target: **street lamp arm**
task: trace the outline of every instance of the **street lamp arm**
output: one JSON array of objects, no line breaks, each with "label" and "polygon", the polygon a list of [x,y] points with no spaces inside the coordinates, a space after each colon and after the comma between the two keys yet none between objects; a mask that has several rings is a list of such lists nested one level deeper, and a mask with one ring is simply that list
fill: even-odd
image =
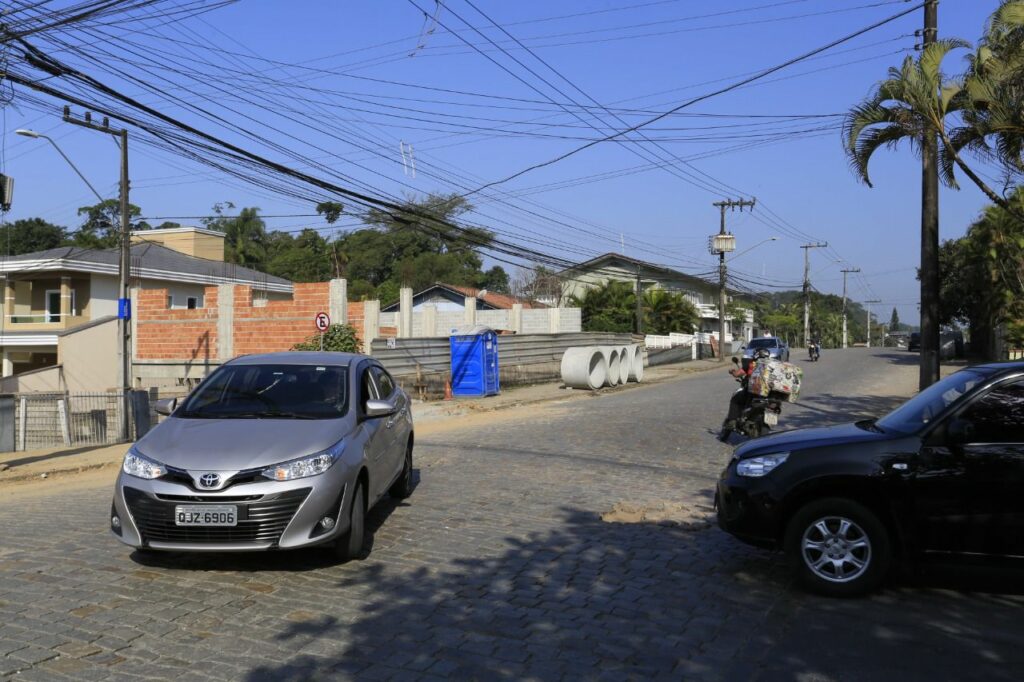
[{"label": "street lamp arm", "polygon": [[747,253],[768,242],[778,240],[778,237],[770,237],[746,249],[738,254],[733,255],[729,260],[730,263],[739,257]]},{"label": "street lamp arm", "polygon": [[35,139],[42,138],[47,140],[58,152],[62,157],[83,181],[102,204],[105,200],[94,187],[85,176],[57,144],[51,137],[32,130],[24,129],[17,129],[16,134]]}]

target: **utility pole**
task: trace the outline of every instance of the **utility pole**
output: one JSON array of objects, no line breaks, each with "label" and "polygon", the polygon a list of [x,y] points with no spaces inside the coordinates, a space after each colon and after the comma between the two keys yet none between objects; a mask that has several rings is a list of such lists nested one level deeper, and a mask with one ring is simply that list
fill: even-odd
[{"label": "utility pole", "polygon": [[[926,126],[921,139],[922,175],[921,252],[920,272],[921,344],[919,386],[921,391],[939,379],[939,349],[938,298],[940,285],[938,253],[939,241],[939,205],[937,132]],[[924,4],[924,26],[922,34],[922,45],[923,49],[937,40],[937,10],[938,0],[927,0]]]},{"label": "utility pole", "polygon": [[642,294],[641,271],[639,263],[637,265],[635,295],[635,330],[637,334],[643,334],[642,308]]},{"label": "utility pole", "polygon": [[720,229],[717,235],[711,237],[710,252],[719,255],[719,361],[724,363],[725,351],[726,325],[725,318],[727,273],[726,266],[726,253],[735,251],[735,237],[726,231],[726,210],[739,208],[741,212],[745,206],[753,209],[756,202],[756,198],[749,200],[725,200],[713,203],[713,206],[720,208]]},{"label": "utility pole", "polygon": [[122,393],[122,405],[120,423],[120,435],[125,440],[130,440],[129,427],[129,413],[131,382],[130,322],[131,314],[129,283],[130,261],[129,173],[128,166],[128,133],[126,129],[118,129],[110,127],[108,118],[104,117],[101,124],[93,123],[90,112],[86,112],[81,120],[72,117],[69,106],[64,106],[63,120],[68,123],[111,135],[118,139],[121,155],[119,206],[120,216],[120,232],[118,302],[118,335],[120,342],[120,350],[119,376]]},{"label": "utility pole", "polygon": [[[871,304],[879,303],[883,302],[879,299],[873,299],[863,302],[866,304],[867,312],[867,342],[866,344],[867,348],[871,348]],[[883,336],[883,342],[884,340],[884,334]]]},{"label": "utility pole", "polygon": [[860,268],[850,268],[841,270],[843,274],[843,286],[842,309],[842,348],[845,349],[848,347],[847,338],[847,277],[848,273],[855,273],[860,272]]},{"label": "utility pole", "polygon": [[809,268],[809,253],[811,248],[828,248],[828,242],[822,243],[811,243],[805,244],[800,246],[805,252],[805,269],[803,285],[804,303],[804,344],[805,348],[809,346],[810,342],[810,320],[809,316],[810,308],[810,291]]}]

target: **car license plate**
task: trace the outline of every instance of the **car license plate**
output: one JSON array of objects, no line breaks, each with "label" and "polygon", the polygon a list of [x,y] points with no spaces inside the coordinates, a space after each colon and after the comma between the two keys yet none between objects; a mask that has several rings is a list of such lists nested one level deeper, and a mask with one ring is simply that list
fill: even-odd
[{"label": "car license plate", "polygon": [[778,416],[776,413],[769,411],[765,411],[764,416],[764,423],[770,426],[776,426],[778,423]]},{"label": "car license plate", "polygon": [[231,505],[181,505],[175,507],[175,525],[180,526],[237,526],[237,506]]}]

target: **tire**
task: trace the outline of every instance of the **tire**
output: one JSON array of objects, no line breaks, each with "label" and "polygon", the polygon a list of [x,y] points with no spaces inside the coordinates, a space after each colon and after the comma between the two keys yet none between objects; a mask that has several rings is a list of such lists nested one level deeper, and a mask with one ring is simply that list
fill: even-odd
[{"label": "tire", "polygon": [[348,531],[335,541],[334,552],[336,557],[342,561],[350,561],[360,557],[363,550],[365,538],[365,524],[366,510],[364,485],[360,481],[357,485],[353,498],[350,511],[350,523]]},{"label": "tire", "polygon": [[891,556],[889,533],[875,513],[859,503],[843,498],[823,498],[809,503],[797,511],[787,526],[784,544],[787,556],[795,569],[799,581],[806,589],[826,596],[847,597],[863,595],[878,587],[888,572]]},{"label": "tire", "polygon": [[413,491],[413,466],[412,453],[413,447],[411,439],[406,450],[402,472],[389,489],[389,494],[392,498],[401,499],[409,498]]}]

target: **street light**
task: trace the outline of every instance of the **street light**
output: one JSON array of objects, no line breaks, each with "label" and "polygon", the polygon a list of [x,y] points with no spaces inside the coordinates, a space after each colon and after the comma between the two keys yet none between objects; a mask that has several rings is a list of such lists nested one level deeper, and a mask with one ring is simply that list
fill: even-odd
[{"label": "street light", "polygon": [[53,139],[48,136],[32,130],[26,129],[19,129],[14,132],[19,135],[34,139],[42,138],[50,142],[58,152],[96,196],[101,204],[105,201],[103,198],[72,161],[61,149]]},{"label": "street light", "polygon": [[768,242],[773,241],[777,241],[778,237],[773,236],[763,240],[760,242],[746,249],[738,254],[733,255],[729,260],[730,262],[747,253]]}]

